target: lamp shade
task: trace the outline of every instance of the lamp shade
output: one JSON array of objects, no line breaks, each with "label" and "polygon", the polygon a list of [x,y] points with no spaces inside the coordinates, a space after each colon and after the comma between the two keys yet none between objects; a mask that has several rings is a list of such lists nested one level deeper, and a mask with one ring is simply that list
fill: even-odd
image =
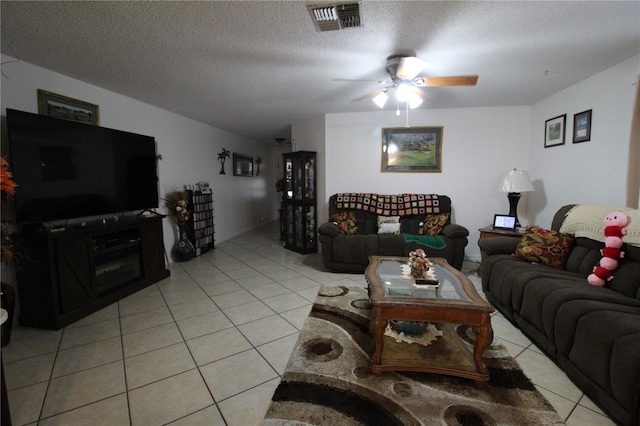
[{"label": "lamp shade", "polygon": [[388,95],[386,90],[384,90],[379,93],[373,98],[373,102],[380,108],[383,108],[388,98]]},{"label": "lamp shade", "polygon": [[527,171],[513,169],[513,170],[503,173],[499,181],[498,190],[502,192],[512,193],[516,193],[532,191],[535,189],[532,184]]}]

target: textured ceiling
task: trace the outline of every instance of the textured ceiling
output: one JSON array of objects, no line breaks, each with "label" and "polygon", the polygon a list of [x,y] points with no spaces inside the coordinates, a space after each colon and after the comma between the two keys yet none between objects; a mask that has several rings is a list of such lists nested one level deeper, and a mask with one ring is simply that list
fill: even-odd
[{"label": "textured ceiling", "polygon": [[[213,1],[183,2],[171,1],[49,2],[1,1],[1,52],[31,63],[235,133],[270,143],[277,137],[289,137],[289,124],[328,113],[378,110],[371,101],[353,101],[380,87],[376,82],[344,82],[335,79],[387,79],[384,68],[387,56],[412,52],[429,63],[422,75],[431,76],[478,74],[480,78],[476,87],[425,88],[427,99],[421,108],[529,105],[640,53],[640,2],[582,2],[574,1],[554,2],[362,1],[363,28],[317,33],[303,1]],[[10,79],[12,70],[9,63],[2,70]],[[395,105],[387,107],[392,115]]]}]

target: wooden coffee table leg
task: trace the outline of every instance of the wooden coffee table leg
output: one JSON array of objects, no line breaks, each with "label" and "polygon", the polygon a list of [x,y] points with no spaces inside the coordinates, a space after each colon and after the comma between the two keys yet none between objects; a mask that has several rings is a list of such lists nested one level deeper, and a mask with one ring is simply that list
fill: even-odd
[{"label": "wooden coffee table leg", "polygon": [[486,348],[490,345],[493,340],[493,331],[490,324],[480,326],[472,327],[475,336],[475,340],[473,356],[478,372],[484,374],[488,374],[488,369],[482,358],[484,352]]},{"label": "wooden coffee table leg", "polygon": [[380,365],[383,349],[384,326],[385,327],[384,321],[381,318],[381,309],[377,308],[373,308],[372,317],[370,321],[370,330],[374,337],[375,349],[370,361],[370,369],[374,374],[379,374],[382,372],[376,367]]}]

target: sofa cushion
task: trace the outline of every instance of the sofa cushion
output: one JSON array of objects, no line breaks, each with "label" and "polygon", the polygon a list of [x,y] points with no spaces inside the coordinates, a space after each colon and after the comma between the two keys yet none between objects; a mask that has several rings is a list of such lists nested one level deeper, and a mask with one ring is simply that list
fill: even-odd
[{"label": "sofa cushion", "polygon": [[588,275],[593,272],[593,267],[598,264],[601,257],[600,249],[605,246],[604,244],[584,237],[577,237],[573,247],[566,262],[565,269],[571,272],[577,273],[584,276],[585,280]]},{"label": "sofa cushion", "polygon": [[367,235],[340,235],[333,240],[333,253],[335,259],[339,259],[341,263],[350,264],[368,264],[368,257],[372,255],[376,255],[378,250],[378,234],[371,234]]},{"label": "sofa cushion", "polygon": [[[640,261],[640,247],[636,247],[631,245],[623,244],[622,251],[626,254],[619,261],[619,267],[614,271],[612,280],[605,283],[606,287],[624,295],[640,301]],[[566,264],[566,270],[577,273],[585,277],[593,272],[594,266],[598,265],[602,255],[600,251],[604,246],[604,243],[583,237],[577,237]]]},{"label": "sofa cushion", "polygon": [[[614,306],[612,310],[602,309],[584,314],[580,319],[577,325],[569,358],[578,369],[590,372],[590,378],[609,393],[615,395],[616,399],[629,411],[633,411],[640,377],[640,365],[637,350],[640,346],[640,311],[630,312],[616,311]],[[607,366],[607,368],[593,368],[594,365]]]},{"label": "sofa cushion", "polygon": [[358,234],[358,229],[355,216],[354,216],[353,212],[339,212],[331,215],[330,220],[338,225],[341,234],[354,235]]},{"label": "sofa cushion", "polygon": [[444,226],[446,225],[449,218],[449,213],[443,213],[441,214],[430,214],[425,217],[422,224],[418,230],[418,235],[423,235],[434,236],[439,234]]},{"label": "sofa cushion", "polygon": [[515,251],[512,256],[523,259],[529,262],[537,263],[558,268],[564,268],[565,264],[570,252],[574,240],[573,236],[561,234],[557,231],[540,228],[531,226],[527,226],[526,230]]},{"label": "sofa cushion", "polygon": [[421,225],[423,217],[418,216],[408,216],[400,218],[401,228],[401,232],[404,233],[417,235]]},{"label": "sofa cushion", "polygon": [[401,235],[391,234],[382,234],[378,236],[378,243],[377,254],[381,256],[399,256],[406,255],[403,253],[404,239]]}]

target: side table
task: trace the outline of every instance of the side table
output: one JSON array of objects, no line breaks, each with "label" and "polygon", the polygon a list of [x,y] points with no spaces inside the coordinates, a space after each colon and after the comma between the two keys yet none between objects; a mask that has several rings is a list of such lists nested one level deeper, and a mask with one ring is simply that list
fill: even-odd
[{"label": "side table", "polygon": [[[524,234],[524,228],[520,228],[515,230],[509,230],[495,229],[490,225],[479,229],[480,233],[479,241],[485,238],[502,237],[509,237],[521,239]],[[482,263],[485,259],[481,251],[481,256],[482,256],[480,265],[477,270],[478,276],[481,276],[481,271]]]}]

